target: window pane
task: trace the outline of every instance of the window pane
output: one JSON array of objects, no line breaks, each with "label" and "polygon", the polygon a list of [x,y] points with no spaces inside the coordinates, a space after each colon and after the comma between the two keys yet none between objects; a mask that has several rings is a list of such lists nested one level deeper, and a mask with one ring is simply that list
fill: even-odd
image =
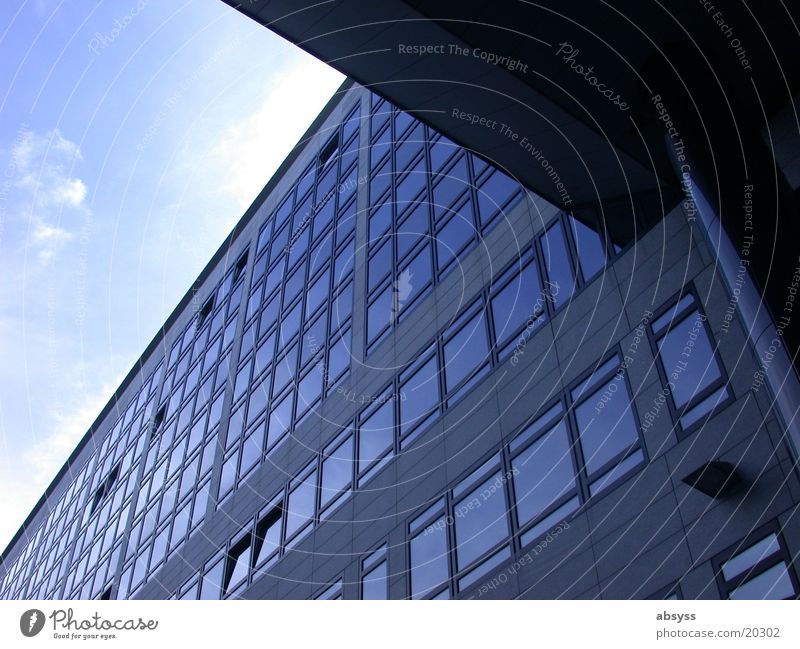
[{"label": "window pane", "polygon": [[384,328],[390,323],[392,316],[392,297],[393,291],[390,285],[373,301],[368,310],[368,321],[367,325],[368,335],[368,343],[374,341]]},{"label": "window pane", "polygon": [[637,426],[632,411],[625,380],[618,374],[603,385],[576,408],[575,413],[587,472],[591,478],[595,472],[638,441]]},{"label": "window pane", "polygon": [[270,415],[268,427],[267,447],[270,448],[281,438],[290,427],[292,410],[293,393],[290,391],[288,395],[274,408]]},{"label": "window pane", "polygon": [[249,571],[250,559],[251,561],[250,552],[251,547],[248,541],[245,547],[240,547],[232,550],[229,560],[231,564],[229,569],[230,575],[226,585],[226,591],[228,592],[246,578]]},{"label": "window pane", "polygon": [[377,208],[372,213],[369,222],[369,234],[370,242],[374,243],[376,239],[387,231],[392,221],[392,207],[390,201],[385,201]]},{"label": "window pane", "polygon": [[323,351],[326,337],[327,313],[324,311],[305,331],[301,340],[302,345],[301,362],[301,366],[305,366],[309,362],[316,357],[320,356]]},{"label": "window pane", "polygon": [[343,325],[347,323],[352,314],[353,304],[353,285],[352,282],[338,293],[334,302],[331,318],[331,331],[334,331]]},{"label": "window pane", "polygon": [[600,234],[574,217],[570,216],[569,219],[571,223],[575,240],[579,263],[585,280],[589,279],[602,269],[605,263],[605,254],[602,241]]},{"label": "window pane", "polygon": [[267,514],[258,524],[257,533],[262,540],[257,560],[257,565],[259,564],[277,550],[280,545],[280,540],[282,513],[282,509],[278,506]]},{"label": "window pane", "polygon": [[398,226],[396,235],[398,259],[402,259],[408,252],[423,236],[427,235],[429,230],[428,209],[428,203],[422,202],[416,205],[402,223]]},{"label": "window pane", "polygon": [[694,396],[721,378],[722,374],[716,360],[712,346],[703,323],[705,319],[696,309],[668,332],[659,343],[659,351],[667,379],[672,385],[672,397],[676,407],[680,409],[692,400]]},{"label": "window pane", "polygon": [[359,430],[358,459],[358,472],[362,472],[375,460],[382,456],[384,452],[392,446],[394,438],[394,403],[393,399],[389,399],[366,419],[362,423]]},{"label": "window pane", "polygon": [[316,471],[313,471],[289,495],[286,517],[286,531],[285,538],[288,539],[308,521],[313,517],[314,513],[316,486]]},{"label": "window pane", "polygon": [[574,277],[561,222],[559,221],[549,228],[541,240],[541,245],[548,276],[548,280],[551,284],[550,289],[556,306],[560,306],[570,298],[574,289]]},{"label": "window pane", "polygon": [[419,598],[448,579],[448,563],[446,529],[445,518],[440,518],[410,541],[411,598]]},{"label": "window pane", "polygon": [[399,171],[403,171],[413,158],[414,159],[422,148],[423,140],[423,128],[419,124],[400,145],[398,145],[396,152],[396,164]]},{"label": "window pane", "polygon": [[489,351],[484,318],[482,311],[472,318],[444,347],[446,388],[448,394],[464,379],[483,362],[487,359]]},{"label": "window pane", "polygon": [[520,189],[519,185],[513,180],[500,171],[495,171],[479,189],[477,193],[478,199],[478,208],[481,224],[486,224],[496,212],[501,209],[512,195]]},{"label": "window pane", "polygon": [[437,361],[434,355],[405,382],[400,387],[400,434],[403,435],[423,420],[428,413],[435,409],[440,400],[437,371]]},{"label": "window pane", "polygon": [[437,238],[438,267],[441,272],[469,243],[473,241],[476,233],[472,218],[471,201],[467,202],[457,209],[457,212],[438,233]]},{"label": "window pane", "polygon": [[751,600],[755,599],[770,600],[784,599],[796,595],[785,562],[780,562],[757,576],[745,582],[731,592],[729,598],[733,600]]},{"label": "window pane", "polygon": [[326,271],[313,283],[307,294],[307,313],[310,314],[314,312],[323,302],[327,297],[329,290],[329,273]]},{"label": "window pane", "polygon": [[517,511],[520,525],[524,525],[536,518],[558,500],[575,489],[575,478],[571,455],[569,439],[565,424],[561,422],[512,460]]},{"label": "window pane", "polygon": [[297,389],[297,419],[301,416],[313,405],[321,395],[322,389],[323,375],[318,367],[312,367],[306,376],[301,379]]},{"label": "window pane", "polygon": [[493,547],[509,537],[509,529],[506,512],[505,492],[500,472],[492,475],[461,500],[454,505],[457,565],[459,570],[464,568]]},{"label": "window pane", "polygon": [[402,311],[405,306],[412,303],[430,284],[432,280],[432,270],[431,249],[430,245],[425,245],[413,258],[407,265],[400,270],[395,286],[397,301],[396,308],[398,313]]},{"label": "window pane", "polygon": [[542,294],[538,271],[534,260],[530,260],[516,277],[492,298],[491,302],[493,319],[496,337],[499,345],[515,334],[528,321],[532,322],[545,312],[545,301]]},{"label": "window pane", "polygon": [[327,379],[330,385],[334,383],[349,367],[351,357],[350,353],[351,341],[351,330],[349,328],[341,334],[337,336],[336,341],[331,347],[329,353],[327,371]]},{"label": "window pane", "polygon": [[212,567],[206,569],[201,585],[200,600],[215,600],[220,598],[224,564],[224,560],[220,560]]},{"label": "window pane", "polygon": [[371,292],[384,278],[388,276],[392,268],[392,252],[391,241],[387,239],[378,247],[376,252],[370,258],[368,271],[369,277],[368,290]]},{"label": "window pane", "polygon": [[722,572],[725,579],[729,580],[745,572],[750,569],[759,562],[778,552],[780,548],[778,540],[775,534],[770,535],[741,552],[722,564]]},{"label": "window pane", "polygon": [[461,156],[457,163],[451,168],[439,179],[434,187],[434,199],[435,211],[437,215],[441,215],[455,200],[459,196],[465,191],[469,183],[469,179],[465,157]]},{"label": "window pane", "polygon": [[339,494],[341,490],[350,485],[352,477],[353,465],[353,453],[354,447],[352,434],[347,440],[323,459],[322,466],[321,491],[320,501],[322,508]]},{"label": "window pane", "polygon": [[422,159],[398,182],[396,196],[396,201],[398,205],[398,210],[402,210],[427,187],[427,173],[425,172],[424,159]]},{"label": "window pane", "polygon": [[280,326],[281,345],[283,345],[291,340],[298,331],[300,326],[300,322],[302,305],[302,299],[297,305],[284,315],[283,319]]},{"label": "window pane", "polygon": [[363,586],[362,593],[362,599],[367,600],[383,600],[388,599],[387,563],[384,561],[364,575],[362,582]]}]

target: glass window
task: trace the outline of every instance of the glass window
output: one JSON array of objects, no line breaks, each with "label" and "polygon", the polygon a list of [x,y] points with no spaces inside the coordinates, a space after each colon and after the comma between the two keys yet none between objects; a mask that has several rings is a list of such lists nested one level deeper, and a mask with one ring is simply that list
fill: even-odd
[{"label": "glass window", "polygon": [[200,600],[215,600],[220,598],[222,588],[224,561],[220,557],[216,562],[205,568],[200,590]]},{"label": "glass window", "polygon": [[423,597],[437,587],[445,583],[448,579],[448,558],[447,527],[446,518],[442,516],[434,521],[410,540],[410,558],[411,598],[418,599]]},{"label": "glass window", "polygon": [[378,238],[388,230],[392,222],[392,204],[388,201],[384,201],[381,205],[372,211],[369,221],[369,233],[370,243],[374,244]]},{"label": "glass window", "polygon": [[799,594],[796,575],[786,561],[788,554],[784,548],[780,536],[772,532],[743,550],[741,543],[734,548],[735,554],[720,564],[718,574],[722,594],[730,599],[753,600],[760,599],[773,600],[794,598]]},{"label": "glass window", "polygon": [[453,216],[439,231],[437,237],[438,267],[440,272],[450,264],[452,260],[459,256],[468,245],[474,242],[476,232],[472,221],[471,202],[467,200],[456,212]]},{"label": "glass window", "polygon": [[386,129],[380,136],[369,148],[370,152],[370,169],[375,170],[380,162],[389,152],[391,148],[391,129]]},{"label": "glass window", "polygon": [[382,280],[388,276],[392,269],[392,250],[391,241],[387,239],[377,249],[370,258],[368,271],[369,277],[368,290],[371,292],[379,285]]},{"label": "glass window", "polygon": [[312,324],[307,327],[302,338],[302,343],[301,366],[305,367],[308,363],[322,354],[326,338],[327,313],[323,311]]},{"label": "glass window", "polygon": [[408,165],[420,152],[424,143],[424,130],[421,124],[418,124],[413,130],[396,148],[396,167],[398,171],[403,171]]},{"label": "glass window", "polygon": [[334,285],[337,286],[342,282],[353,269],[355,250],[355,243],[354,239],[343,247],[336,257],[334,269]]},{"label": "glass window", "polygon": [[413,367],[405,373],[406,376],[401,375],[400,392],[400,435],[403,436],[426,420],[432,413],[436,412],[440,399],[437,368],[437,361],[435,355],[431,355],[420,367]]},{"label": "glass window", "polygon": [[281,529],[281,525],[283,514],[283,509],[281,504],[272,504],[267,512],[258,522],[256,526],[256,550],[257,554],[256,565],[260,567],[270,558],[277,559],[277,553],[280,547]]},{"label": "glass window", "polygon": [[347,329],[340,334],[336,336],[335,342],[331,345],[328,358],[327,374],[327,378],[329,385],[333,385],[345,372],[349,368],[351,356],[351,330]]},{"label": "glass window", "polygon": [[431,246],[427,243],[405,266],[401,268],[395,282],[396,302],[395,308],[398,315],[404,309],[409,306],[432,284],[432,269]]},{"label": "glass window", "polygon": [[288,312],[284,314],[280,327],[281,347],[291,340],[299,330],[302,310],[302,299]]},{"label": "glass window", "polygon": [[324,235],[310,254],[309,265],[309,277],[312,277],[323,268],[326,267],[330,259],[333,245],[333,232]]},{"label": "glass window", "polygon": [[308,523],[313,517],[314,513],[316,489],[316,471],[312,471],[295,487],[289,493],[287,504],[285,539],[288,540]]},{"label": "glass window", "polygon": [[[600,490],[600,485],[606,486],[609,480],[598,480],[606,471],[618,478],[619,468],[615,471],[613,464],[618,463],[618,468],[624,465],[620,461],[630,449],[638,445],[639,441],[637,426],[633,413],[625,376],[620,372],[604,382],[579,405],[575,409],[575,415],[583,456],[584,466],[590,485],[590,490],[593,494]],[[638,450],[634,456],[634,464],[640,463],[644,458]],[[631,466],[629,461],[624,467]]]},{"label": "glass window", "polygon": [[[330,196],[325,199],[323,203],[315,208],[316,212],[314,216],[313,225],[313,235],[315,239],[326,229],[333,219],[335,208],[335,197]],[[336,176],[331,175],[331,179]]]},{"label": "glass window", "polygon": [[270,414],[268,426],[267,444],[267,448],[270,449],[278,442],[289,429],[291,425],[291,419],[293,399],[293,393],[290,391],[277,406],[276,405]]},{"label": "glass window", "polygon": [[373,343],[383,331],[391,322],[393,313],[392,306],[393,287],[388,286],[373,300],[368,309],[368,320],[367,324],[368,344]]},{"label": "glass window", "polygon": [[501,543],[509,538],[509,526],[506,514],[507,510],[501,473],[498,471],[490,476],[465,496],[454,504],[455,535],[457,566],[459,572]]},{"label": "glass window", "polygon": [[546,232],[541,239],[542,252],[550,286],[548,288],[556,307],[560,306],[570,298],[574,290],[575,279],[573,274],[571,261],[568,251],[561,221],[556,221]]},{"label": "glass window", "polygon": [[465,158],[462,155],[458,160],[437,182],[433,189],[433,200],[437,217],[444,213],[466,189],[469,183],[469,180]]},{"label": "glass window", "polygon": [[353,302],[353,283],[349,282],[338,294],[335,299],[331,316],[331,330],[332,332],[348,322],[352,314]]},{"label": "glass window", "polygon": [[388,575],[387,562],[383,560],[365,574],[362,579],[362,600],[384,600],[388,599]]},{"label": "glass window", "polygon": [[332,450],[323,453],[322,462],[320,505],[321,509],[325,507],[345,489],[352,484],[354,448],[353,435],[349,434],[345,441]]},{"label": "glass window", "polygon": [[345,207],[340,210],[336,228],[336,241],[338,246],[344,241],[355,231],[356,215],[356,202],[354,199]]},{"label": "glass window", "polygon": [[320,593],[315,596],[314,599],[319,600],[342,600],[342,580],[340,579],[329,586]]},{"label": "glass window", "polygon": [[472,317],[444,346],[444,350],[446,390],[450,393],[477,368],[489,358],[489,350],[484,315],[482,311]]},{"label": "glass window", "polygon": [[305,376],[300,380],[297,390],[297,418],[299,419],[307,410],[313,406],[320,397],[322,392],[323,375],[319,367],[313,366]]},{"label": "glass window", "polygon": [[325,301],[329,293],[329,274],[326,270],[311,286],[307,294],[307,314],[311,314],[315,312],[318,307]]},{"label": "glass window", "polygon": [[602,269],[605,264],[605,253],[602,239],[599,233],[594,229],[573,216],[569,216],[569,220],[571,224],[576,246],[578,259],[584,280],[587,281]]},{"label": "glass window", "polygon": [[236,590],[239,585],[247,579],[251,558],[251,540],[248,534],[243,540],[232,547],[228,555],[224,581],[222,590],[225,594],[229,594]]},{"label": "glass window", "polygon": [[[576,483],[572,460],[570,439],[564,421],[560,421],[512,459],[512,469],[517,515],[520,528],[535,520],[565,498],[576,493]],[[522,439],[527,441],[530,432],[524,431],[515,441]]]},{"label": "glass window", "polygon": [[431,146],[430,150],[431,164],[431,172],[436,173],[445,165],[447,161],[454,153],[457,149],[456,145],[446,137],[440,136]]},{"label": "glass window", "polygon": [[707,336],[703,325],[704,319],[696,309],[670,330],[659,343],[659,352],[667,376],[673,380],[671,393],[676,407],[680,408],[686,405],[701,391],[722,377],[721,372],[715,360],[712,346]]},{"label": "glass window", "polygon": [[381,166],[373,176],[370,182],[370,204],[375,204],[391,186],[392,175],[391,160],[389,160]]},{"label": "glass window", "polygon": [[392,448],[394,437],[394,401],[388,393],[381,399],[386,401],[376,408],[368,416],[364,417],[359,428],[358,457],[358,472],[362,473]]},{"label": "glass window", "polygon": [[413,166],[403,178],[398,181],[396,195],[396,200],[399,210],[403,210],[408,204],[427,188],[427,175],[425,168],[424,160],[421,159],[417,164]]},{"label": "glass window", "polygon": [[241,458],[239,475],[244,476],[260,461],[263,445],[261,429],[257,428],[246,437],[242,445],[241,452]]},{"label": "glass window", "polygon": [[290,191],[285,200],[276,211],[275,222],[278,227],[291,214],[294,203],[294,192]]},{"label": "glass window", "polygon": [[254,373],[260,375],[271,367],[272,359],[273,361],[275,342],[275,333],[273,332],[260,344],[256,352],[255,361],[255,368]]},{"label": "glass window", "polygon": [[286,305],[291,303],[299,294],[304,287],[305,283],[305,269],[301,264],[286,280],[284,292],[284,304]]},{"label": "glass window", "polygon": [[252,388],[248,401],[248,406],[246,422],[246,427],[250,427],[263,412],[266,408],[268,399],[269,382],[260,383]]},{"label": "glass window", "polygon": [[347,142],[352,135],[358,132],[360,125],[360,108],[357,106],[344,121],[342,125],[342,141]]},{"label": "glass window", "polygon": [[295,376],[297,369],[297,355],[298,349],[297,345],[293,345],[275,364],[274,378],[272,392],[273,397],[277,396],[290,382]]},{"label": "glass window", "polygon": [[424,202],[418,202],[408,215],[398,227],[396,237],[398,259],[403,259],[405,256],[422,237],[427,235],[429,231],[428,203]]},{"label": "glass window", "polygon": [[523,266],[520,271],[516,266],[511,268],[512,278],[491,299],[491,306],[495,335],[499,346],[503,344],[516,334],[521,328],[529,326],[533,327],[544,321],[545,307],[545,299],[542,293],[538,270],[534,259],[530,258],[526,261],[521,259]]},{"label": "glass window", "polygon": [[505,206],[511,196],[518,192],[520,188],[519,184],[503,173],[499,171],[494,171],[480,187],[477,192],[478,210],[480,221],[482,225],[486,224],[495,214]]}]

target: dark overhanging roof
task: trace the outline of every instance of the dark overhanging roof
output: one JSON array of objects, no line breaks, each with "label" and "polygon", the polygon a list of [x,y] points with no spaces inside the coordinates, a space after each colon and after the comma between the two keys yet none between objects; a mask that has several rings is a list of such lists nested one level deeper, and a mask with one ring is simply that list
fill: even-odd
[{"label": "dark overhanging roof", "polygon": [[[800,90],[800,3],[664,3],[657,0],[519,0],[499,2],[468,0],[259,0],[244,2],[222,0],[447,135],[458,144],[480,154],[556,205],[571,209],[589,206],[597,209],[609,231],[630,231],[642,217],[637,196],[646,195],[659,216],[673,207],[682,196],[665,141],[667,126],[655,103],[660,97],[692,159],[692,179],[717,211],[735,246],[741,250],[748,234],[741,211],[743,188],[751,184],[758,188],[760,234],[751,249],[751,274],[773,314],[780,313],[796,263],[796,241],[800,232],[797,193],[787,186],[775,166],[775,157],[758,131]],[[494,128],[472,124],[453,116],[454,109],[510,125],[516,141]],[[784,332],[796,364],[800,347],[800,319],[794,318]],[[482,52],[520,63],[504,67],[488,63]],[[406,50],[415,44],[440,48],[422,57]],[[541,158],[519,145],[522,137],[533,143]],[[551,166],[563,187],[554,182]]]}]

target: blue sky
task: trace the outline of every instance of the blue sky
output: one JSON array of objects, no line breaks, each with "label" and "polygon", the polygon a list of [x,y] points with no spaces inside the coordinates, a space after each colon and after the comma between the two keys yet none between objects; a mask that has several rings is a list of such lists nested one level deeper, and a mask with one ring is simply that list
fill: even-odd
[{"label": "blue sky", "polygon": [[4,548],[82,435],[215,250],[344,78],[339,74],[217,0],[66,2],[55,0],[4,0],[0,5],[0,363],[0,548]]}]

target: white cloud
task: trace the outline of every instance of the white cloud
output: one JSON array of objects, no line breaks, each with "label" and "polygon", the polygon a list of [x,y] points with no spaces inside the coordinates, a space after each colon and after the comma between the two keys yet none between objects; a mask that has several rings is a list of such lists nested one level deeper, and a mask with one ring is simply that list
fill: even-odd
[{"label": "white cloud", "polygon": [[11,150],[10,166],[15,173],[14,187],[18,190],[14,198],[13,208],[19,219],[31,223],[27,231],[31,233],[24,245],[33,251],[39,260],[45,262],[51,260],[62,246],[73,238],[64,222],[75,212],[86,214],[85,200],[88,192],[86,182],[72,174],[75,165],[83,159],[79,146],[66,138],[57,128],[43,134],[28,130],[22,131],[18,136]]},{"label": "white cloud", "polygon": [[60,184],[53,188],[53,198],[56,204],[61,204],[68,205],[72,207],[79,207],[83,202],[87,193],[87,188],[81,179],[67,179]]},{"label": "white cloud", "polygon": [[307,58],[271,78],[265,90],[262,103],[257,110],[226,130],[213,150],[212,155],[221,168],[227,170],[227,181],[223,183],[223,189],[235,198],[242,210],[248,207],[344,79],[340,73],[314,59]]},{"label": "white cloud", "polygon": [[73,238],[73,235],[65,229],[55,226],[49,225],[39,220],[35,220],[34,227],[31,236],[31,241],[39,259],[44,262],[48,261],[53,258],[58,250],[67,242]]}]

